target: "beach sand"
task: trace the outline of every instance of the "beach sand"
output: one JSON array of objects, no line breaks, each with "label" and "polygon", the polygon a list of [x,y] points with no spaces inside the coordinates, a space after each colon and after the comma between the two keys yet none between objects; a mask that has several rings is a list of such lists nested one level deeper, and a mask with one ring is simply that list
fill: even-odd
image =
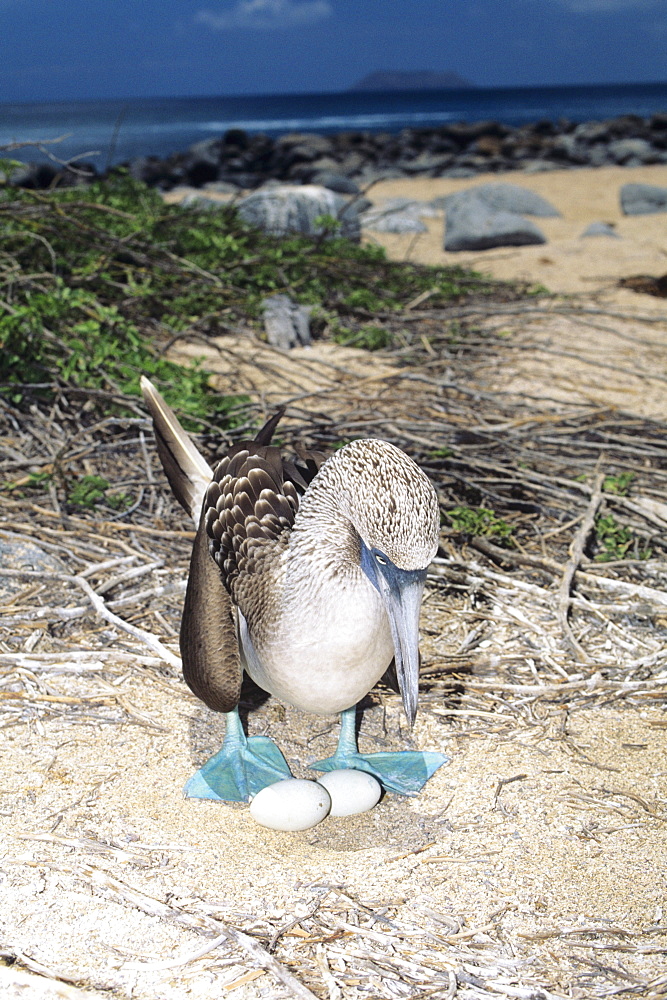
[{"label": "beach sand", "polygon": [[[400,179],[380,182],[369,190],[368,197],[374,202],[400,197],[426,201],[485,183],[511,183],[531,190],[548,199],[561,214],[561,218],[533,218],[549,242],[539,246],[497,248],[485,251],[448,253],[442,249],[443,219],[423,219],[429,231],[417,236],[373,233],[366,237],[382,244],[393,259],[407,259],[426,264],[456,264],[470,266],[495,278],[511,280],[516,279],[544,285],[554,292],[587,293],[613,286],[618,278],[632,274],[661,274],[667,272],[667,213],[630,217],[622,214],[619,197],[621,187],[628,183],[642,183],[667,187],[667,165],[635,168],[609,167],[596,169],[558,170],[535,174],[520,173],[483,175],[463,180],[440,178]],[[620,238],[606,237],[581,238],[581,234],[592,221],[613,224]]]}]

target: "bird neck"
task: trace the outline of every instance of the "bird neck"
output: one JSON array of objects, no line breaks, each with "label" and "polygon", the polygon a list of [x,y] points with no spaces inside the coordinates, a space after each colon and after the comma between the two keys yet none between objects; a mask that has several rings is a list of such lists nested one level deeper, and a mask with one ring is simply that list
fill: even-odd
[{"label": "bird neck", "polygon": [[360,559],[360,538],[350,516],[345,491],[340,489],[341,484],[336,484],[337,490],[323,477],[317,476],[302,499],[290,537],[289,550],[297,561],[302,560],[310,565],[318,572],[339,574],[352,567],[358,568]]}]

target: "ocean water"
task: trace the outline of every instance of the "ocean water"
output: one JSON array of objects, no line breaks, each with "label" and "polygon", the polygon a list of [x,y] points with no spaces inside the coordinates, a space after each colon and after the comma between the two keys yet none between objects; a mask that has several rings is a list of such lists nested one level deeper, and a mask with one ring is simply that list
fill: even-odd
[{"label": "ocean water", "polygon": [[[60,159],[79,157],[101,168],[147,154],[163,157],[234,128],[276,136],[292,131],[328,133],[359,130],[396,133],[405,128],[438,126],[449,122],[495,120],[514,127],[544,119],[555,121],[565,118],[575,122],[604,119],[623,114],[649,115],[667,111],[667,83],[584,86],[445,90],[400,92],[300,94],[256,96],[139,99],[19,104],[0,104],[0,146],[15,142],[40,142],[62,138],[60,142],[49,147]],[[25,160],[42,159],[44,155],[31,147],[1,154]]]}]

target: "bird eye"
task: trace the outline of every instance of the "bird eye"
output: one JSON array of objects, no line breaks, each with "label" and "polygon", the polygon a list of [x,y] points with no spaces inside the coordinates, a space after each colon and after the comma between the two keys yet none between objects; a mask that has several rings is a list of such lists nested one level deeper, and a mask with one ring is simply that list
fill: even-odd
[{"label": "bird eye", "polygon": [[388,560],[382,555],[378,553],[375,553],[375,558],[377,562],[381,565],[387,565]]}]

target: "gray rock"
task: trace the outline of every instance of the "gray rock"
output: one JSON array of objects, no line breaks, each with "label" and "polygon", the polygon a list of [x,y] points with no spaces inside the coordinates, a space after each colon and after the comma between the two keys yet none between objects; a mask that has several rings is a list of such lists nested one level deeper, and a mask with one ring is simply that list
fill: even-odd
[{"label": "gray rock", "polygon": [[314,174],[310,179],[311,184],[320,185],[333,191],[342,194],[351,194],[356,195],[360,194],[360,188],[353,180],[337,172],[327,170],[323,170]]},{"label": "gray rock", "polygon": [[514,246],[540,244],[546,243],[546,238],[539,228],[532,222],[515,213],[494,210],[482,198],[470,197],[447,207],[444,244],[445,251],[481,250],[502,246]]},{"label": "gray rock", "polygon": [[257,174],[249,172],[227,173],[222,169],[218,175],[217,180],[223,183],[228,183],[234,186],[237,192],[241,189],[256,189],[261,182],[262,178]]},{"label": "gray rock", "polygon": [[433,176],[437,176],[442,170],[452,165],[453,157],[451,153],[433,153],[425,151],[411,159],[405,159],[399,162],[402,168],[407,174],[424,174]]},{"label": "gray rock", "polygon": [[311,344],[310,327],[311,307],[297,305],[287,295],[277,294],[262,300],[263,319],[268,342],[274,346],[287,350],[297,346],[303,346]]},{"label": "gray rock", "polygon": [[555,170],[560,169],[560,165],[551,161],[538,159],[527,159],[522,162],[522,172],[529,174],[548,172]]},{"label": "gray rock", "polygon": [[592,166],[597,167],[614,162],[609,154],[609,147],[603,143],[596,143],[589,148],[589,165]]},{"label": "gray rock", "polygon": [[620,238],[619,234],[617,233],[612,225],[602,222],[592,222],[581,235],[582,238],[587,237],[603,236],[616,238]]},{"label": "gray rock", "polygon": [[619,164],[626,165],[634,161],[639,164],[655,162],[656,156],[651,144],[645,140],[640,138],[629,138],[615,140],[609,143],[607,149],[609,155],[614,162]]},{"label": "gray rock", "polygon": [[428,232],[427,227],[418,215],[409,211],[388,211],[376,209],[363,214],[361,220],[363,228],[378,232],[399,233],[419,233]]},{"label": "gray rock", "polygon": [[315,221],[319,216],[327,215],[339,220],[341,227],[339,234],[359,243],[361,230],[358,208],[340,195],[322,186],[312,185],[293,186],[289,185],[279,185],[272,187],[259,189],[238,202],[237,208],[242,218],[249,224],[277,236],[295,233],[312,236],[321,235],[322,229]]},{"label": "gray rock", "polygon": [[445,169],[440,176],[455,179],[465,179],[473,177],[477,175],[478,171],[470,167],[459,166],[456,166]]},{"label": "gray rock", "polygon": [[569,134],[565,134],[556,137],[552,146],[552,153],[557,159],[561,159],[573,163],[583,165],[588,162],[588,152],[585,146],[575,135]]},{"label": "gray rock", "polygon": [[623,185],[620,194],[620,201],[622,210],[625,215],[641,215],[667,211],[667,188],[635,183]]},{"label": "gray rock", "polygon": [[557,217],[561,215],[554,206],[544,198],[532,191],[513,184],[491,183],[477,186],[445,197],[441,202],[446,212],[451,207],[473,197],[483,201],[490,209],[523,215],[532,215],[542,217]]},{"label": "gray rock", "polygon": [[[7,538],[0,540],[0,563],[5,569],[22,570],[36,572],[66,572],[65,568],[61,562],[31,542]],[[4,599],[20,591],[35,581],[28,578],[23,579],[6,577],[0,579],[0,599]]]},{"label": "gray rock", "polygon": [[195,160],[215,166],[220,162],[220,141],[217,139],[206,139],[198,142],[189,147],[188,152]]},{"label": "gray rock", "polygon": [[427,228],[421,219],[425,217],[435,217],[440,214],[438,210],[433,204],[404,198],[393,198],[385,201],[381,204],[373,207],[362,215],[362,227],[379,232],[402,233],[419,233],[426,232]]},{"label": "gray rock", "polygon": [[334,141],[332,137],[315,133],[289,133],[281,136],[277,139],[275,144],[277,148],[282,149],[288,148],[293,149],[297,148],[307,151],[306,155],[310,158],[314,159],[317,155],[329,155],[334,145]]},{"label": "gray rock", "polygon": [[609,140],[609,127],[606,122],[594,121],[589,121],[577,125],[573,134],[576,139],[589,143],[606,142]]}]

